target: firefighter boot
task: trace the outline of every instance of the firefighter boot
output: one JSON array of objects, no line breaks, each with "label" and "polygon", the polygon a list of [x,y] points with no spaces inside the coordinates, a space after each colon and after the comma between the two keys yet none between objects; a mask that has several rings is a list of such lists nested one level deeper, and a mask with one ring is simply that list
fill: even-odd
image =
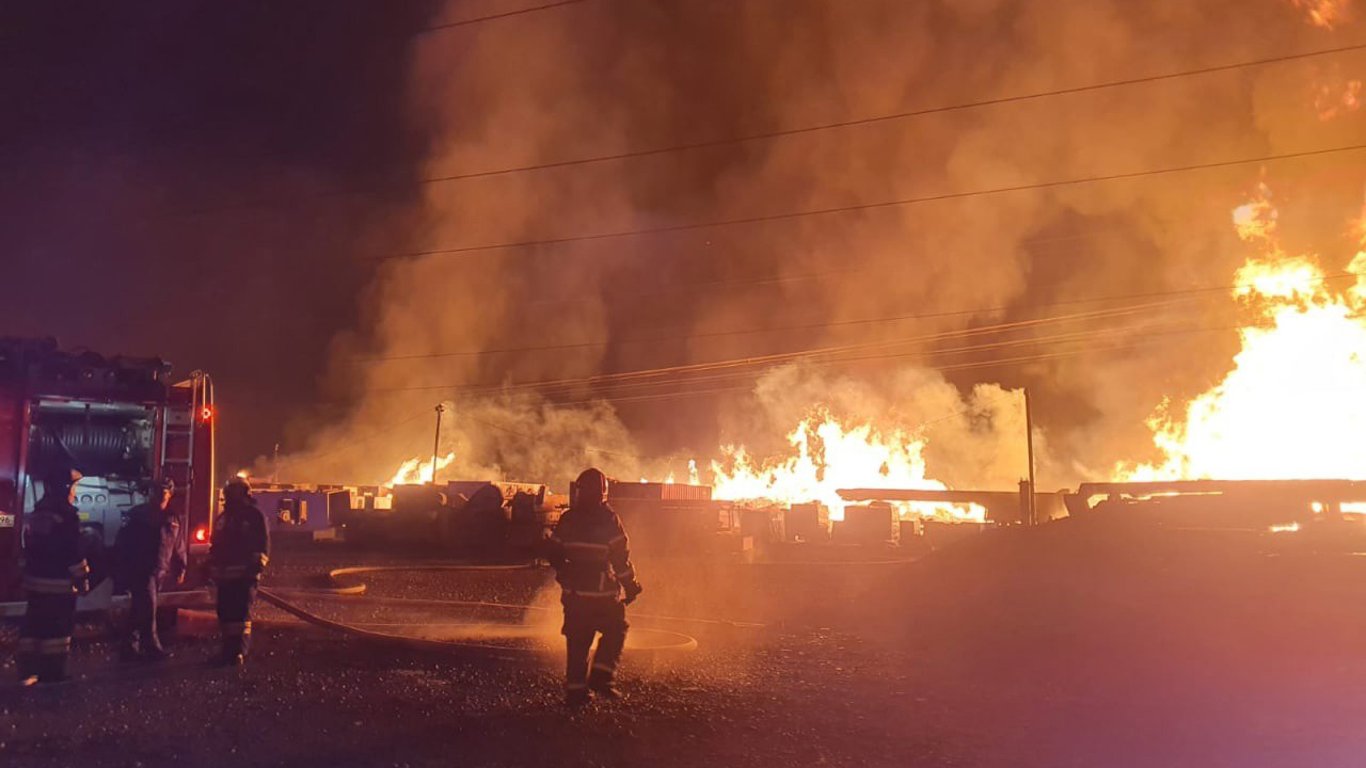
[{"label": "firefighter boot", "polygon": [[221,651],[214,661],[214,665],[220,667],[239,668],[244,665],[244,655],[241,650],[241,645],[238,638],[224,638]]},{"label": "firefighter boot", "polygon": [[593,634],[589,632],[576,631],[571,633],[566,633],[567,646],[565,702],[567,706],[576,707],[586,704],[590,696],[587,680],[588,654],[593,640]]},{"label": "firefighter boot", "polygon": [[249,654],[252,636],[252,621],[245,621],[243,629],[239,640],[238,649],[238,655],[244,660]]},{"label": "firefighter boot", "polygon": [[242,636],[230,631],[226,631],[222,634],[220,652],[211,662],[212,666],[223,667],[242,667],[244,659]]},{"label": "firefighter boot", "polygon": [[623,629],[613,628],[603,632],[594,656],[590,674],[588,678],[588,686],[595,695],[605,700],[614,701],[622,699],[624,695],[614,686],[613,681],[626,639],[626,635]]},{"label": "firefighter boot", "polygon": [[572,708],[581,707],[589,703],[590,699],[589,691],[585,685],[584,687],[567,687],[565,694],[565,706]]},{"label": "firefighter boot", "polygon": [[589,677],[588,686],[592,693],[602,699],[609,701],[619,701],[625,699],[625,694],[614,685],[611,673],[605,672],[595,667]]}]

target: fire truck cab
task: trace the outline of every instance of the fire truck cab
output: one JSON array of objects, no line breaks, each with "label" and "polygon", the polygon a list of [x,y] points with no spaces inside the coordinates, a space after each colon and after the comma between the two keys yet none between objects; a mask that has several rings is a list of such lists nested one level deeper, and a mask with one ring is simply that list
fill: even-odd
[{"label": "fire truck cab", "polygon": [[71,463],[84,475],[76,486],[76,502],[82,523],[82,544],[92,568],[92,592],[79,601],[80,610],[103,610],[115,603],[111,573],[114,541],[129,509],[146,500],[145,487],[169,477],[176,485],[170,507],[181,516],[191,566],[185,582],[163,593],[163,607],[203,600],[198,562],[206,556],[217,502],[214,471],[214,408],[212,383],[208,375],[196,371],[186,380],[172,383],[169,364],[160,359],[107,358],[89,351],[62,351],[54,340],[0,339],[0,616],[22,615],[25,600],[20,586],[25,518],[44,491],[40,479],[46,464],[62,460]]}]

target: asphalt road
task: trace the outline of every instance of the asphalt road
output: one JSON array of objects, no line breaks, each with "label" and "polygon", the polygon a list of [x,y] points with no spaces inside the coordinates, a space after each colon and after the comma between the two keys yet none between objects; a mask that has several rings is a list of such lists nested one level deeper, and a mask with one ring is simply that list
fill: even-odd
[{"label": "asphalt road", "polygon": [[[527,648],[554,647],[554,611],[476,613],[443,600],[554,604],[545,573],[404,573],[367,576],[371,597],[431,603],[320,599],[305,602],[328,617],[410,634],[414,623],[458,627],[499,625],[517,628],[508,651],[414,650],[334,635],[291,623],[277,611],[263,609],[254,655],[243,672],[212,670],[203,665],[214,644],[188,621],[172,662],[159,667],[119,666],[100,625],[84,624],[75,652],[76,681],[46,689],[0,688],[0,765],[13,766],[305,765],[806,766],[1360,766],[1366,753],[1366,625],[1358,616],[1360,558],[1314,550],[1269,552],[1265,541],[1127,528],[1061,525],[1046,531],[995,533],[912,565],[723,566],[638,558],[648,592],[632,610],[635,625],[686,633],[699,640],[694,653],[628,652],[621,679],[629,700],[567,712],[560,703],[559,656]],[[270,579],[279,588],[309,586],[319,572],[342,564],[403,562],[392,556],[325,550],[277,554]],[[759,623],[762,627],[679,621],[676,617]],[[10,678],[11,637],[0,648]]]}]

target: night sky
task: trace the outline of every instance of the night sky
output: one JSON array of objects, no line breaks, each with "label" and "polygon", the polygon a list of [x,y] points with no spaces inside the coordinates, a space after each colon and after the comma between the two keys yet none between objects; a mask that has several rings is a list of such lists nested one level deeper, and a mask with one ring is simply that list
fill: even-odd
[{"label": "night sky", "polygon": [[216,376],[224,421],[221,450],[237,458],[269,450],[287,416],[313,401],[333,335],[356,322],[360,294],[372,276],[375,252],[403,246],[390,211],[412,199],[415,164],[425,154],[425,136],[406,122],[407,55],[413,36],[427,24],[433,4],[421,2],[228,2],[168,0],[130,3],[6,3],[0,7],[0,80],[4,117],[0,122],[0,258],[5,266],[0,334],[56,337],[68,347],[84,346],[108,354],[161,355],[181,374],[201,367]]}]

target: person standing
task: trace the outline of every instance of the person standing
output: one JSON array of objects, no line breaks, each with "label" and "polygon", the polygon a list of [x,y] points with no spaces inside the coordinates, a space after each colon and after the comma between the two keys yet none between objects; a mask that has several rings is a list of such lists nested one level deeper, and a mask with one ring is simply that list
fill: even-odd
[{"label": "person standing", "polygon": [[116,555],[123,582],[129,586],[131,601],[125,640],[120,656],[123,661],[161,661],[171,656],[160,643],[156,623],[158,593],[163,580],[170,577],[179,584],[184,582],[187,565],[186,546],[179,517],[172,511],[170,503],[174,494],[174,483],[169,478],[159,483],[151,483],[145,490],[149,500],[130,509],[115,541]]},{"label": "person standing", "polygon": [[[557,581],[561,585],[564,620],[562,631],[566,638],[566,705],[577,706],[586,703],[592,693],[610,701],[622,698],[614,683],[615,672],[624,646],[628,629],[625,608],[641,594],[642,589],[630,559],[628,538],[620,520],[608,503],[608,479],[599,469],[591,468],[582,472],[571,488],[571,504],[546,542],[546,557],[557,572]],[[589,653],[595,637],[600,634],[600,639],[589,670]]]},{"label": "person standing", "polygon": [[217,608],[221,637],[221,652],[216,661],[223,666],[241,666],[249,650],[251,634],[251,609],[260,577],[269,561],[269,533],[264,515],[251,499],[249,484],[243,478],[233,478],[224,488],[224,511],[215,524],[209,556],[209,574],[217,586]]},{"label": "person standing", "polygon": [[82,475],[67,464],[48,469],[42,476],[43,495],[25,520],[23,585],[27,600],[17,651],[18,674],[22,685],[65,681],[78,595],[88,593],[90,569],[80,552],[80,518],[74,503],[76,483]]}]

